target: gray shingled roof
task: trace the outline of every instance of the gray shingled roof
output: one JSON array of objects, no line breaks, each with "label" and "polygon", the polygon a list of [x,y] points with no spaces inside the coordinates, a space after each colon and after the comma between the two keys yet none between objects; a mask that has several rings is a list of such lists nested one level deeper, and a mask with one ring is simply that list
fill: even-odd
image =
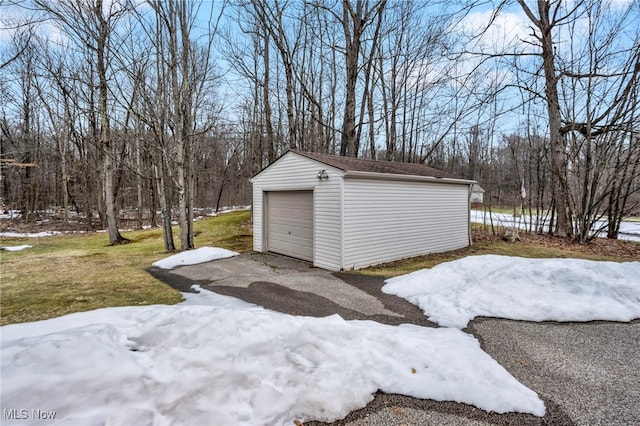
[{"label": "gray shingled roof", "polygon": [[327,165],[347,172],[352,171],[377,173],[416,176],[467,180],[465,178],[444,172],[440,170],[428,167],[421,164],[372,160],[322,154],[308,152],[295,150],[290,151],[300,155],[317,161]]}]

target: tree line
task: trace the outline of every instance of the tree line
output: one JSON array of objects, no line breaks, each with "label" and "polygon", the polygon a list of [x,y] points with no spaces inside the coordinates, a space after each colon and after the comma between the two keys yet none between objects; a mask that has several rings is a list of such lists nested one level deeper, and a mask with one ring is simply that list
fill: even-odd
[{"label": "tree line", "polygon": [[[384,0],[230,0],[217,3],[175,0],[99,0],[65,1],[33,0],[9,4],[4,0],[0,7],[22,8],[24,19],[9,22],[14,29],[0,56],[2,192],[3,207],[20,210],[24,221],[35,221],[43,210],[58,207],[61,220],[79,215],[88,228],[107,227],[111,245],[126,241],[117,230],[125,217],[140,228],[144,222],[163,227],[166,251],[193,248],[193,208],[251,204],[250,177],[289,149],[430,165],[479,182],[486,189],[486,205],[520,206],[535,217],[550,221],[550,233],[587,243],[604,218],[609,238],[616,238],[623,217],[638,212],[640,197],[639,89],[640,63],[640,5],[636,2],[503,1],[494,3]],[[515,37],[500,31],[517,17]],[[174,219],[179,224],[179,245],[175,245],[171,226]],[[541,220],[530,225],[530,231],[544,232]]]}]

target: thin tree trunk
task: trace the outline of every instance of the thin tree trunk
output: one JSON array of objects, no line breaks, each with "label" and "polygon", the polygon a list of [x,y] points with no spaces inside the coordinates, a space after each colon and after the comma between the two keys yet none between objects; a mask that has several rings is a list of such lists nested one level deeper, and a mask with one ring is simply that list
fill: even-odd
[{"label": "thin tree trunk", "polygon": [[100,33],[97,38],[97,69],[99,81],[99,96],[98,109],[100,121],[100,143],[104,151],[103,168],[104,189],[107,224],[110,245],[116,245],[128,241],[119,234],[115,197],[114,177],[115,169],[115,162],[111,140],[110,127],[107,110],[108,85],[106,71],[106,44],[110,29],[104,18],[102,8],[103,10],[103,0],[96,0],[94,11],[99,21],[99,26]]},{"label": "thin tree trunk", "polygon": [[269,32],[265,28],[264,33],[264,56],[263,54],[264,64],[263,95],[264,108],[265,118],[264,116],[267,139],[267,158],[270,165],[276,158],[275,142],[272,121],[272,117],[270,95],[270,71],[269,48]]},{"label": "thin tree trunk", "polygon": [[[345,49],[345,65],[346,69],[345,86],[345,103],[341,135],[340,156],[356,157],[358,152],[355,152],[356,140],[356,96],[355,92],[358,74],[358,62],[360,51],[360,39],[362,28],[361,14],[362,12],[362,0],[356,0],[356,17],[351,20],[349,0],[343,0],[343,26],[346,44]],[[353,22],[353,28],[350,27]]]},{"label": "thin tree trunk", "polygon": [[136,134],[135,136],[136,146],[136,192],[137,196],[136,221],[137,229],[142,229],[143,225],[143,188],[142,165],[140,137]]},{"label": "thin tree trunk", "polygon": [[162,212],[162,222],[164,246],[166,252],[175,252],[175,247],[173,238],[172,221],[171,193],[170,186],[171,178],[165,163],[161,159],[162,163],[162,173],[159,172],[157,165],[154,165],[154,174],[158,187],[157,192]]}]

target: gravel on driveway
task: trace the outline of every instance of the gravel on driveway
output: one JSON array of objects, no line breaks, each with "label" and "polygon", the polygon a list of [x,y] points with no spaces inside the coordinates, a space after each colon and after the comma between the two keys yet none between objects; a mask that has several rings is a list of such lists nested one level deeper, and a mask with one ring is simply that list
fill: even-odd
[{"label": "gravel on driveway", "polygon": [[578,425],[640,425],[640,320],[635,320],[629,323],[619,323],[600,321],[584,323],[567,323],[549,322],[537,323],[488,318],[481,318],[472,322],[467,330],[481,341],[483,349],[488,353],[522,383],[537,392],[544,401],[553,400]]}]

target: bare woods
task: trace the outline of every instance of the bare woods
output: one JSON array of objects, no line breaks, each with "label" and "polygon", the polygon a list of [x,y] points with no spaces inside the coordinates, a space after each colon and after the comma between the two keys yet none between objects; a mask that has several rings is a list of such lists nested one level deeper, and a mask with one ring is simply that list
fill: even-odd
[{"label": "bare woods", "polygon": [[[118,230],[125,216],[139,228],[144,222],[163,227],[166,251],[192,249],[194,208],[251,204],[250,177],[290,148],[382,160],[422,163],[477,180],[485,190],[485,205],[508,206],[552,220],[552,233],[588,243],[594,229],[605,222],[609,238],[616,238],[622,217],[638,213],[640,196],[639,88],[640,66],[640,6],[638,2],[578,1],[461,2],[380,0],[233,0],[229,1],[133,0],[0,0],[3,27],[0,48],[0,129],[3,209],[19,210],[23,221],[38,221],[46,211],[55,211],[62,221],[81,220],[87,228],[107,227],[110,245],[126,242]],[[174,220],[180,226],[176,244],[171,225]]]}]

